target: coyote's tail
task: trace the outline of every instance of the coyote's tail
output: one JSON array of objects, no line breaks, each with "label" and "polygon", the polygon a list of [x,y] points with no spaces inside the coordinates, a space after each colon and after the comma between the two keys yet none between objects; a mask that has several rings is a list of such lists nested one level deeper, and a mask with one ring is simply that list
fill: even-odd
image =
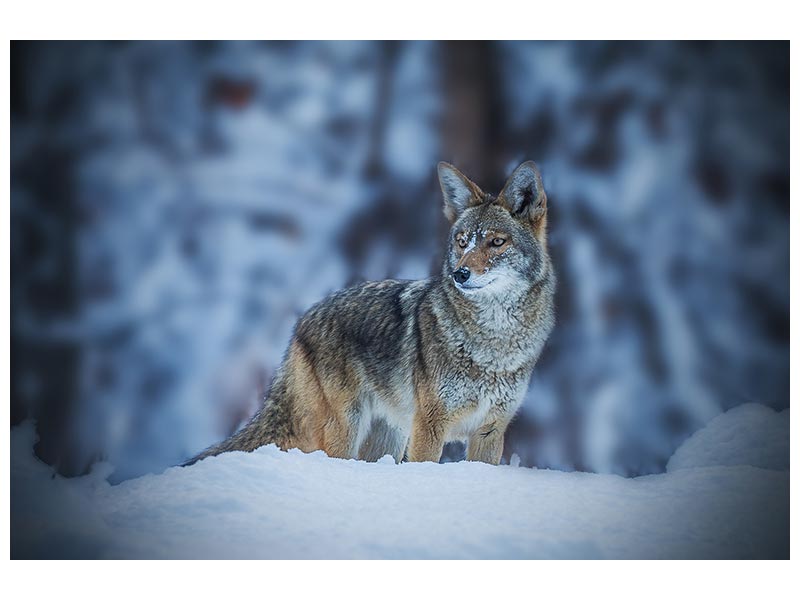
[{"label": "coyote's tail", "polygon": [[283,448],[287,447],[292,431],[291,402],[287,396],[285,379],[279,372],[262,407],[247,424],[229,438],[217,444],[206,449],[194,457],[179,466],[189,466],[208,457],[215,456],[225,452],[234,451],[250,452],[266,444],[274,443]]}]

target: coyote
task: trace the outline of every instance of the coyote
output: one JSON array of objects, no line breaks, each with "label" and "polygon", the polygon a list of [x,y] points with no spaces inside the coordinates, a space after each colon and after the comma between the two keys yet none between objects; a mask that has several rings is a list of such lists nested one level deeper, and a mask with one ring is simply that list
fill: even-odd
[{"label": "coyote", "polygon": [[292,340],[262,408],[243,429],[184,464],[229,451],[250,451],[271,442],[283,449],[322,450],[332,457],[375,460],[390,454],[397,461],[439,461],[446,441],[467,441],[467,460],[498,464],[502,455],[505,430],[523,400],[532,370],[554,325],[555,276],[546,246],[547,204],[540,173],[530,160],[516,168],[497,197],[489,195],[449,163],[437,165],[446,215],[452,225],[442,274],[425,280],[370,282],[335,293],[311,308],[297,323]]}]

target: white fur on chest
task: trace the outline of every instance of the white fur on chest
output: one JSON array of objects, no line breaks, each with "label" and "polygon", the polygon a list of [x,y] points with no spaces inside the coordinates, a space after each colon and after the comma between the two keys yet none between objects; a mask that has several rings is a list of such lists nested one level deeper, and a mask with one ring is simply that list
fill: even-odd
[{"label": "white fur on chest", "polygon": [[484,379],[472,379],[462,376],[449,376],[440,381],[439,394],[448,411],[454,418],[447,435],[448,441],[466,439],[482,425],[500,416],[515,412],[522,400],[527,386],[527,377],[513,378],[504,378],[488,377]]},{"label": "white fur on chest", "polygon": [[[465,351],[473,362],[486,370],[495,371],[516,371],[535,361],[543,347],[544,337],[540,336],[535,328],[525,322],[523,317],[510,306],[500,302],[486,304],[475,316],[474,324],[468,328],[453,327],[443,328],[442,332],[452,352]],[[443,309],[436,306],[434,312],[440,322],[448,322],[449,316]]]}]

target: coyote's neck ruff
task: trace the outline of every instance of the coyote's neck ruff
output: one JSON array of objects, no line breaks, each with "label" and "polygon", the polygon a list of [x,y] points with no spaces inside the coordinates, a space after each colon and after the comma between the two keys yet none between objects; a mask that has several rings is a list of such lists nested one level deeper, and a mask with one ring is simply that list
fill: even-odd
[{"label": "coyote's neck ruff", "polygon": [[522,402],[532,370],[555,321],[553,302],[556,281],[546,247],[547,203],[539,172],[532,161],[518,166],[496,199],[488,195],[451,165],[439,163],[439,177],[445,201],[445,213],[452,224],[448,250],[441,276],[425,280],[371,282],[335,293],[310,309],[300,320],[262,410],[238,433],[189,462],[232,450],[249,451],[272,442],[284,449],[323,450],[331,457],[375,460],[389,453],[398,461],[439,461],[445,441],[467,440],[467,459],[497,464],[502,456],[504,432]]}]

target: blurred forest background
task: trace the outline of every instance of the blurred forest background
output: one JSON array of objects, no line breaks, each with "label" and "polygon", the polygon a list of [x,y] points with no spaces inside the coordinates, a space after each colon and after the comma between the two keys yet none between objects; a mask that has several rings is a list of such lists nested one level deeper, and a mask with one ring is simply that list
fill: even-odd
[{"label": "blurred forest background", "polygon": [[[507,434],[505,460],[516,452],[525,466],[634,475],[660,472],[679,443],[716,414],[742,402],[760,402],[781,410],[789,406],[789,43],[526,43],[518,42],[78,43],[12,43],[11,101],[12,425],[35,417],[40,438],[35,452],[65,475],[83,473],[98,459],[112,462],[116,481],[169,467],[232,432],[257,409],[300,313],[332,291],[364,279],[423,278],[438,271],[447,229],[434,168],[439,159],[454,163],[486,190],[497,192],[511,169],[526,158],[539,162],[550,201],[551,248],[559,278],[557,327],[535,372],[525,406]],[[460,459],[464,448],[451,444],[444,460]]]}]

